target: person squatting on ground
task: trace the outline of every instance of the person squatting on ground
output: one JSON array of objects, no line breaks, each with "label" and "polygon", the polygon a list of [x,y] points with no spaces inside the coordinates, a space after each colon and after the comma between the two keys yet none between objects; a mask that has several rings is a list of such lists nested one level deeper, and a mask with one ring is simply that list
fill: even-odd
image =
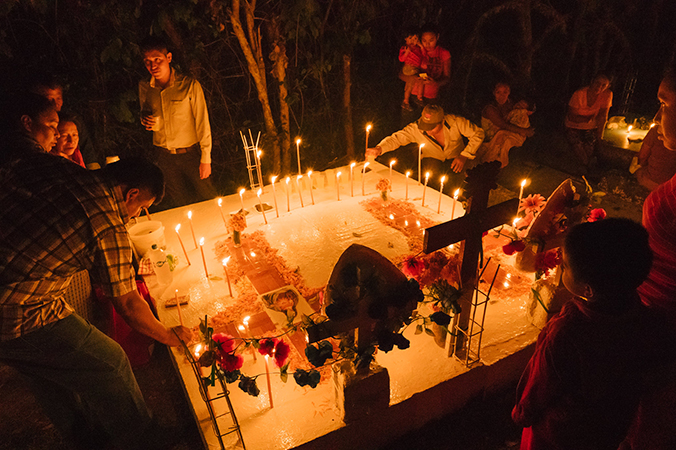
[{"label": "person squatting on ground", "polygon": [[[422,150],[421,179],[428,170],[435,176],[429,185],[436,186],[436,181],[444,173],[450,179],[446,185],[451,190],[459,187],[464,180],[467,161],[473,160],[484,138],[484,131],[467,119],[457,115],[445,114],[442,108],[436,105],[427,105],[423,110],[421,117],[401,130],[383,139],[376,147],[367,149],[366,157],[375,157],[412,143],[425,144]],[[466,147],[463,141],[463,137],[469,140]]]},{"label": "person squatting on ground", "polygon": [[162,205],[166,208],[176,207],[195,202],[209,199],[216,196],[216,191],[210,179],[212,140],[208,111],[202,88],[198,81],[188,76],[176,72],[172,66],[173,54],[169,52],[165,43],[159,39],[150,36],[141,45],[144,63],[151,76],[150,80],[139,81],[139,96],[141,108],[141,122],[148,131],[152,130],[157,163],[164,173],[166,181],[166,198]]},{"label": "person squatting on ground", "polygon": [[579,89],[574,93],[569,101],[567,114],[565,119],[566,135],[574,154],[582,165],[581,170],[585,172],[596,163],[596,148],[602,137],[609,110],[612,105],[613,93],[609,90],[610,80],[606,75],[596,75],[589,86]]}]

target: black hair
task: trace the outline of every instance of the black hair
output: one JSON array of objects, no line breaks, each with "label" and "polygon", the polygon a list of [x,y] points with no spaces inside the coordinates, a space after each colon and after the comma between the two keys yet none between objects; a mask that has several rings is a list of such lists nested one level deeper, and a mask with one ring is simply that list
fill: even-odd
[{"label": "black hair", "polygon": [[440,34],[438,30],[438,27],[432,24],[425,24],[419,29],[420,36],[425,33],[432,33],[437,36]]},{"label": "black hair", "polygon": [[50,72],[39,72],[28,77],[27,88],[28,91],[36,94],[40,94],[40,88],[46,88],[54,90],[59,89],[64,90],[64,84],[57,76]]},{"label": "black hair", "polygon": [[415,36],[413,35],[420,37],[420,28],[415,26],[408,26],[402,29],[404,38],[411,36]]},{"label": "black hair", "polygon": [[587,284],[595,291],[606,297],[615,296],[626,297],[629,292],[634,291],[647,277],[651,268],[653,255],[648,242],[648,233],[644,227],[630,219],[620,218],[611,218],[592,222],[587,222],[572,227],[565,239],[564,248],[569,265],[575,279]]},{"label": "black hair", "polygon": [[67,122],[71,122],[78,126],[78,121],[77,123],[76,115],[69,113],[67,113],[59,112],[59,124]]},{"label": "black hair", "polygon": [[130,189],[147,189],[155,198],[155,203],[159,203],[162,199],[164,195],[164,175],[160,168],[146,159],[141,157],[129,157],[107,165],[102,170],[103,175],[115,184],[123,187],[123,195],[126,199],[127,194]]},{"label": "black hair", "polygon": [[2,100],[1,113],[2,118],[0,120],[2,123],[0,127],[3,133],[8,132],[24,131],[20,120],[24,116],[28,116],[34,121],[38,119],[42,114],[52,111],[56,111],[54,104],[44,97],[40,95],[30,92],[19,92],[11,94]]},{"label": "black hair", "polygon": [[170,51],[167,45],[165,40],[157,36],[147,36],[140,44],[140,50],[142,54],[144,54],[150,51],[156,50],[166,54]]}]

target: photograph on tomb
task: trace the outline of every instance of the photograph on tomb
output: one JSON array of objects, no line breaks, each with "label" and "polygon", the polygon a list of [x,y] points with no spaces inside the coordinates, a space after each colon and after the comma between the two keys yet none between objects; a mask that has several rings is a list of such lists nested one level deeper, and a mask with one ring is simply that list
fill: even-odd
[{"label": "photograph on tomb", "polygon": [[266,308],[266,312],[270,318],[279,328],[283,328],[289,323],[293,323],[300,319],[303,314],[310,315],[315,312],[305,299],[294,286],[288,285],[270,292],[260,295],[260,299]]}]

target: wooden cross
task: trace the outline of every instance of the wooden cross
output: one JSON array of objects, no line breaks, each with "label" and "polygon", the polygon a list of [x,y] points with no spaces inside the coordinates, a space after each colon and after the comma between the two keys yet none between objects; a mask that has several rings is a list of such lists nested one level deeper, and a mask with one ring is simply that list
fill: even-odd
[{"label": "wooden cross", "polygon": [[[386,258],[376,251],[361,245],[353,244],[343,253],[334,267],[327,286],[326,301],[331,301],[331,290],[341,291],[350,290],[354,293],[353,297],[362,299],[353,305],[354,313],[344,318],[322,322],[307,328],[308,342],[312,343],[356,329],[356,345],[359,352],[364,351],[374,343],[374,328],[379,320],[373,319],[369,313],[370,302],[375,301],[380,298],[388,298],[401,293],[402,285],[407,284],[407,277]],[[371,292],[368,286],[361,286],[356,289],[345,283],[347,268],[359,271],[362,279],[367,279],[371,278],[377,281],[377,291]],[[398,312],[408,317],[416,306],[416,301],[411,299],[406,305],[400,308]],[[394,308],[390,305],[386,314],[390,314]]]},{"label": "wooden cross", "polygon": [[[496,180],[501,166],[499,160],[479,165],[467,172],[465,192],[468,198],[467,203],[467,209],[465,215],[457,219],[425,229],[423,247],[423,251],[428,254],[451,244],[465,240],[460,278],[463,290],[459,303],[462,309],[455,319],[458,327],[466,331],[469,325],[471,302],[482,245],[482,238],[484,232],[503,224],[511,222],[517,212],[519,201],[515,198],[493,206],[488,207],[489,192],[497,186]],[[464,350],[464,334],[460,333],[452,343],[453,351],[460,356]]]}]

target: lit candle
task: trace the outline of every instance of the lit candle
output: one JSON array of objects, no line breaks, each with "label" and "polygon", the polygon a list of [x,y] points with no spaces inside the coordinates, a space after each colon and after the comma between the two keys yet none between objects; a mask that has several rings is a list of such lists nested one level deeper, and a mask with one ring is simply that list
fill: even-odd
[{"label": "lit candle", "polygon": [[264,357],[265,363],[266,377],[267,381],[268,395],[270,404],[270,408],[273,408],[273,402],[271,390],[270,375],[269,371],[268,360],[269,356],[265,354],[265,359]]},{"label": "lit candle", "polygon": [[204,240],[203,236],[200,240],[200,249],[204,267],[205,271],[205,275],[208,280],[209,276],[207,268],[206,261],[203,249],[204,241]]},{"label": "lit candle", "polygon": [[524,188],[527,182],[527,179],[523,179],[520,185],[519,202],[518,206],[517,207],[517,214],[518,214],[520,207],[520,203],[522,199],[523,193]]},{"label": "lit candle", "polygon": [[147,208],[145,207],[143,207],[143,210],[148,218],[149,222],[150,220],[151,222],[152,218]]},{"label": "lit candle", "polygon": [[[250,316],[245,316],[243,319],[243,324],[247,334],[249,338],[253,338],[249,325]],[[253,356],[253,360],[257,362],[257,355],[256,357],[257,352],[255,348],[251,345],[251,352]]]},{"label": "lit candle", "polygon": [[421,183],[421,168],[422,150],[425,145],[424,143],[421,143],[419,146],[418,161],[418,182]]},{"label": "lit candle", "polygon": [[369,162],[365,162],[365,163],[362,170],[362,194],[364,197],[365,193],[365,173],[366,169],[369,164]]},{"label": "lit candle", "polygon": [[631,126],[630,124],[627,128],[627,134],[629,135],[631,131],[633,128],[632,124]]},{"label": "lit candle", "polygon": [[265,212],[261,199],[262,190],[260,187],[258,191],[257,190],[257,195],[259,203],[260,208],[263,215],[264,221],[267,226],[268,223],[266,217]]},{"label": "lit candle", "polygon": [[313,184],[311,176],[313,172],[311,171],[313,170],[309,170],[307,175],[308,175],[309,182],[309,186],[311,198],[312,205],[315,205],[313,193]]},{"label": "lit candle", "polygon": [[192,211],[188,211],[187,215],[189,220],[191,231],[192,236],[194,243],[196,249],[197,247],[197,242],[195,237],[193,224],[192,219]]},{"label": "lit candle", "polygon": [[275,183],[277,179],[277,176],[273,176],[271,177],[271,181],[273,192],[273,196],[275,208],[276,216],[278,219],[279,217],[277,202],[276,197]]},{"label": "lit candle", "polygon": [[460,189],[459,188],[454,191],[453,200],[451,219],[453,220],[454,218],[454,213],[457,200],[459,196]]},{"label": "lit candle", "polygon": [[180,325],[183,326],[185,326],[184,325],[181,308],[180,303],[178,296],[178,290],[175,290],[175,299],[178,313]]},{"label": "lit candle", "polygon": [[513,220],[512,225],[514,229],[516,229],[516,225],[520,219],[518,218],[520,217],[515,217]]},{"label": "lit candle", "polygon": [[411,172],[409,171],[407,171],[405,175],[406,176],[405,183],[405,200],[408,200],[408,182]]},{"label": "lit candle", "polygon": [[175,228],[175,231],[177,235],[185,257],[188,265],[192,265],[191,264],[186,251],[179,232],[181,225],[182,224],[177,224]]},{"label": "lit candle", "polygon": [[365,147],[365,151],[368,150],[368,144],[370,131],[372,127],[371,123],[366,126],[366,137],[365,141],[366,141]]},{"label": "lit candle", "polygon": [[223,199],[219,198],[217,199],[217,203],[219,207],[220,214],[222,218],[225,227],[227,232],[227,223],[224,216],[222,209],[222,200]]},{"label": "lit candle", "polygon": [[301,178],[302,180],[303,175],[298,175],[296,178],[296,182],[300,200],[301,206],[303,209],[304,205],[304,204],[302,196],[302,189],[300,181]]},{"label": "lit candle", "polygon": [[241,210],[243,214],[245,211],[245,209],[243,201],[243,195],[245,192],[246,191],[245,188],[241,188],[239,191],[239,193],[241,204]]},{"label": "lit candle", "polygon": [[422,205],[424,208],[426,188],[427,186],[430,174],[429,170],[425,175],[425,180],[423,189],[422,200]]},{"label": "lit candle", "polygon": [[651,122],[650,127],[651,128],[655,127],[656,125],[656,123],[655,122]]},{"label": "lit candle", "polygon": [[356,162],[352,162],[350,165],[350,185],[351,197],[353,197],[354,196],[353,191],[353,185],[354,179],[353,170],[356,165]]},{"label": "lit candle", "polygon": [[285,181],[286,185],[286,189],[287,205],[287,212],[291,211],[290,210],[290,200],[289,187],[290,177],[286,177]]},{"label": "lit candle", "polygon": [[297,150],[297,155],[298,171],[299,176],[301,173],[301,163],[299,147],[301,140],[300,138],[297,138],[295,142],[296,142]]},{"label": "lit candle", "polygon": [[443,190],[443,186],[446,178],[445,175],[441,177],[440,184],[439,196],[438,205],[438,210],[437,212],[439,215],[440,211],[440,207]]},{"label": "lit candle", "polygon": [[225,274],[230,296],[233,297],[229,275],[227,268],[227,265],[230,259],[230,256],[229,256],[221,261],[224,269]]},{"label": "lit candle", "polygon": [[392,173],[393,169],[393,165],[397,163],[396,159],[392,159],[389,164],[389,176],[390,184],[391,188],[393,184]]},{"label": "lit candle", "polygon": [[341,173],[339,170],[336,174],[336,180],[337,196],[337,200],[340,201],[340,177]]}]

